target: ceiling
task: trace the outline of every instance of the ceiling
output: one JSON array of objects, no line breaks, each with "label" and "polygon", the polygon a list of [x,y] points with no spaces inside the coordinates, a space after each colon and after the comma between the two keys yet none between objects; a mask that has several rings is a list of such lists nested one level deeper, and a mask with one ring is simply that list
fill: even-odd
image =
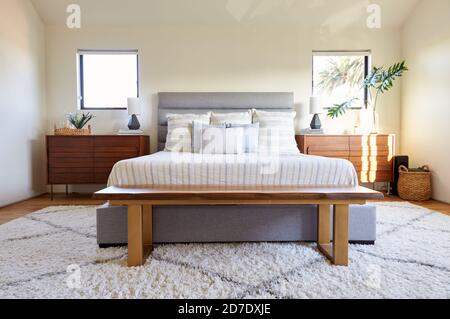
[{"label": "ceiling", "polygon": [[[369,0],[56,0],[31,0],[46,25],[64,25],[68,15],[65,10],[69,4],[76,3],[81,6],[82,26],[137,26],[170,23],[183,23],[187,24],[200,23],[237,23],[241,22],[258,23],[292,23],[308,26],[321,26],[333,24],[340,24],[365,26],[365,22],[368,16],[367,6],[375,1]],[[379,0],[375,2],[381,5],[383,26],[393,27],[402,26],[412,10],[420,0]]]}]

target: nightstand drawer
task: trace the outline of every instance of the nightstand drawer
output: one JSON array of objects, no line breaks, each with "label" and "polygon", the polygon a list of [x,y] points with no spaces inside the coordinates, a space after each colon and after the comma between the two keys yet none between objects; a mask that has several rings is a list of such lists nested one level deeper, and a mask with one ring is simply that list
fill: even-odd
[{"label": "nightstand drawer", "polygon": [[392,161],[395,154],[395,135],[383,135],[378,135],[300,135],[296,136],[297,143],[301,152],[308,155],[312,155],[346,159],[352,162],[359,177],[361,183],[376,182],[391,182],[393,175],[393,166]]},{"label": "nightstand drawer", "polygon": [[370,157],[352,156],[348,159],[354,164],[356,170],[358,171],[362,170],[367,171],[389,171],[393,169],[392,165],[392,161],[389,161],[386,156],[374,157]]},{"label": "nightstand drawer", "polygon": [[368,157],[374,157],[386,156],[384,157],[392,156],[393,152],[393,150],[387,146],[376,146],[378,147],[362,148],[354,148],[350,150],[350,156],[353,157],[361,156]]},{"label": "nightstand drawer", "polygon": [[328,157],[336,157],[348,159],[350,154],[347,146],[342,145],[332,146],[325,145],[321,146],[317,145],[311,145],[307,150],[306,154],[311,155],[321,156]]},{"label": "nightstand drawer", "polygon": [[393,172],[391,171],[371,171],[365,172],[367,171],[362,171],[357,173],[361,183],[365,183],[384,182],[392,182],[393,180]]},{"label": "nightstand drawer", "polygon": [[341,158],[348,159],[350,154],[349,149],[349,141],[348,136],[338,136],[316,135],[307,135],[303,136],[297,136],[297,142],[302,153],[309,155],[321,156],[328,157],[337,157]]},{"label": "nightstand drawer", "polygon": [[119,161],[127,159],[128,158],[97,158],[96,160],[95,158],[94,167],[97,168],[110,168],[110,169]]},{"label": "nightstand drawer", "polygon": [[382,146],[386,146],[393,147],[394,141],[394,137],[391,135],[371,135],[369,136],[350,136],[349,139],[350,149],[361,149],[361,147],[366,147]]},{"label": "nightstand drawer", "polygon": [[88,158],[80,158],[72,157],[62,158],[54,157],[50,157],[49,160],[49,167],[52,168],[58,168],[56,167],[63,168],[93,168],[94,166],[94,160],[92,157]]},{"label": "nightstand drawer", "polygon": [[49,184],[106,184],[109,175],[114,164],[122,160],[143,156],[149,154],[149,136],[123,136],[109,135],[93,136],[47,136],[47,168],[48,174],[47,176]]},{"label": "nightstand drawer", "polygon": [[94,146],[96,149],[99,148],[109,149],[117,147],[132,147],[136,149],[139,149],[140,145],[140,140],[141,136],[112,136],[108,137],[95,137],[94,140]]},{"label": "nightstand drawer", "polygon": [[92,152],[75,152],[59,151],[55,151],[55,149],[54,149],[50,152],[49,157],[52,158],[92,158]]},{"label": "nightstand drawer", "polygon": [[69,173],[53,174],[49,174],[48,181],[48,183],[53,184],[89,184],[93,183],[93,176],[92,172],[90,173]]},{"label": "nightstand drawer", "polygon": [[93,139],[89,137],[71,136],[53,136],[48,139],[48,148],[53,151],[58,152],[79,153],[77,152],[83,151],[92,152],[94,145]]},{"label": "nightstand drawer", "polygon": [[69,168],[71,169],[65,168],[61,168],[57,167],[55,168],[50,168],[49,170],[49,174],[62,174],[69,173],[73,174],[80,173],[92,174],[94,170],[93,168]]},{"label": "nightstand drawer", "polygon": [[94,157],[97,158],[120,158],[125,159],[129,158],[138,157],[139,155],[139,149],[135,148],[129,148],[125,150],[124,148],[116,147],[118,148],[113,148],[108,151],[104,150],[95,150]]}]

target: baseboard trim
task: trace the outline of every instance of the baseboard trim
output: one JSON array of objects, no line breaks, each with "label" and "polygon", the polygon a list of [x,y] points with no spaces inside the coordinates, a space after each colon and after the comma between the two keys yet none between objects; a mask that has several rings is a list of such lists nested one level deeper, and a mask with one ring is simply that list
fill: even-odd
[{"label": "baseboard trim", "polygon": [[49,193],[46,192],[30,197],[14,202],[3,206],[0,206],[0,209],[8,208],[8,207],[16,205],[22,203],[26,201],[35,199],[47,194]]}]

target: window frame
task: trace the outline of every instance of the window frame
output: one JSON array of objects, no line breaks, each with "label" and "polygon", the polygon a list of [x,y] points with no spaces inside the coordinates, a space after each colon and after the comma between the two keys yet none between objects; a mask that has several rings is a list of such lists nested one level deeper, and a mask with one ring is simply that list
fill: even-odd
[{"label": "window frame", "polygon": [[104,110],[114,111],[115,110],[120,111],[127,110],[127,106],[121,107],[85,107],[84,102],[84,55],[89,54],[103,54],[120,55],[127,54],[136,56],[137,77],[136,81],[137,89],[137,99],[140,95],[140,75],[139,54],[138,50],[134,49],[129,50],[77,50],[77,56],[78,70],[77,74],[78,78],[78,92],[77,97],[79,110],[93,111]]},{"label": "window frame", "polygon": [[[356,56],[354,55],[364,56],[364,63],[365,61],[364,70],[364,79],[366,79],[369,74],[371,68],[372,58],[372,50],[313,50],[312,55],[312,95],[314,95],[314,57],[319,56],[340,56],[338,55],[347,56]],[[357,106],[350,106],[349,109],[359,110],[365,108],[367,109],[369,104],[369,91],[367,87],[364,87],[364,96],[363,107]],[[331,107],[325,107],[325,109],[329,109]]]}]

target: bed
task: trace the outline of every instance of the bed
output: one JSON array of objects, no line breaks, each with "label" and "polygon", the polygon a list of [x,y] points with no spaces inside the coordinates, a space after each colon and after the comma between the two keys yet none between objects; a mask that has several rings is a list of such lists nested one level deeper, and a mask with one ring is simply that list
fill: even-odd
[{"label": "bed", "polygon": [[[164,185],[212,185],[289,186],[352,187],[358,184],[356,173],[350,162],[338,159],[330,159],[302,155],[281,157],[256,157],[252,155],[230,155],[175,154],[163,151],[167,132],[167,113],[202,113],[206,111],[229,112],[243,111],[253,108],[269,111],[292,111],[294,107],[293,93],[158,93],[158,153],[145,157],[119,162],[114,168],[109,179],[109,186]],[[240,205],[188,206],[153,206],[153,243],[215,242],[315,241],[317,237],[317,205]],[[98,244],[102,247],[127,243],[127,207],[113,207],[106,205],[97,210],[97,232]],[[376,239],[376,212],[374,207],[369,205],[351,205],[350,209],[349,226],[349,238],[351,242],[373,244]],[[280,165],[275,174],[263,175],[256,173],[272,165]]]},{"label": "bed", "polygon": [[113,168],[108,181],[108,186],[159,185],[189,185],[234,186],[238,185],[247,186],[280,186],[333,187],[338,186],[353,187],[358,185],[358,179],[353,165],[348,161],[341,159],[327,158],[300,154],[293,156],[263,156],[256,154],[244,154],[234,155],[179,153],[161,151],[151,155],[118,162]]}]

